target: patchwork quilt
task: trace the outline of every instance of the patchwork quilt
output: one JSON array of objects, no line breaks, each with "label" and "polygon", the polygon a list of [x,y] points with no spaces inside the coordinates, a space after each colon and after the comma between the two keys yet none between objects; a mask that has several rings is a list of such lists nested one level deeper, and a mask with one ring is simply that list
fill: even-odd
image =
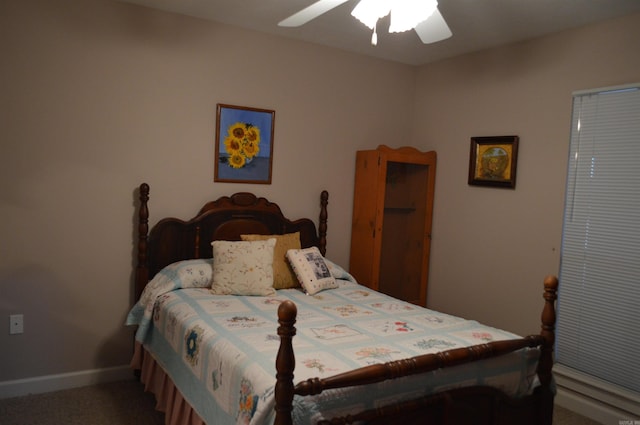
[{"label": "patchwork quilt", "polygon": [[[519,336],[471,321],[419,307],[390,297],[358,284],[346,274],[337,273],[338,287],[309,296],[298,289],[279,289],[274,296],[213,295],[206,286],[210,265],[204,260],[190,260],[156,277],[129,315],[127,323],[139,325],[136,337],[154,357],[177,385],[184,397],[206,422],[212,424],[272,424],[274,417],[275,358],[279,346],[277,308],[286,299],[293,301],[298,307],[297,334],[293,340],[296,356],[295,383],[313,377],[326,377],[367,365],[498,340],[513,339]],[[524,349],[507,356],[383,383],[365,390],[354,388],[327,391],[320,395],[294,399],[294,422],[312,424],[322,418],[420,396],[445,389],[478,384],[494,386],[513,396],[528,395],[537,383],[535,373],[539,350]]]}]

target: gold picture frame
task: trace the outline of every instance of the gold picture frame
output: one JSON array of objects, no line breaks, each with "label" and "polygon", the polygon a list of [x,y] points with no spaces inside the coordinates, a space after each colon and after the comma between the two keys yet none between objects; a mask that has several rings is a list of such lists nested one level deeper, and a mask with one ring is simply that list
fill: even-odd
[{"label": "gold picture frame", "polygon": [[491,136],[489,137],[472,137],[471,139],[468,184],[472,185],[489,186],[515,189],[516,181],[517,160],[519,136]]}]

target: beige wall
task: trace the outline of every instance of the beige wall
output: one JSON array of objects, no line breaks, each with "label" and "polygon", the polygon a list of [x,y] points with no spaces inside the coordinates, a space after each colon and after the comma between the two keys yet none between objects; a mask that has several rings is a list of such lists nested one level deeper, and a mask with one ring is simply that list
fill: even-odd
[{"label": "beige wall", "polygon": [[[0,331],[0,381],[127,364],[131,352],[131,331],[121,325],[131,304],[135,188],[144,180],[151,185],[151,222],[167,215],[188,218],[207,200],[238,191],[249,191],[278,201],[288,217],[317,216],[318,193],[324,188],[330,191],[328,257],[346,266],[348,259],[355,151],[385,143],[396,147],[410,143],[439,153],[430,295],[430,306],[521,332],[538,329],[540,283],[546,273],[557,273],[571,96],[573,90],[640,80],[637,48],[632,41],[639,39],[640,15],[515,46],[488,51],[420,68],[414,68],[106,0],[11,0],[0,2],[0,111],[2,166],[0,184],[0,319],[19,312],[25,315],[25,334],[12,336]],[[228,103],[276,110],[273,181],[271,185],[214,184],[212,158],[216,103]],[[522,138],[516,191],[467,187],[469,136],[517,134]]]},{"label": "beige wall", "polygon": [[[640,14],[523,43],[460,57],[420,68],[417,86],[413,141],[416,145],[435,149],[438,154],[430,281],[428,304],[433,308],[472,318],[522,334],[538,331],[543,278],[548,274],[558,274],[559,268],[566,171],[573,91],[629,83],[640,81]],[[471,136],[518,135],[520,139],[516,190],[471,186],[467,184]]]},{"label": "beige wall", "polygon": [[[135,190],[143,180],[151,185],[151,224],[167,214],[188,219],[207,201],[238,191],[250,191],[277,201],[289,218],[318,217],[320,191],[325,188],[330,194],[328,257],[346,265],[348,260],[355,151],[393,140],[407,141],[410,136],[416,72],[414,68],[246,31],[111,1],[89,0],[12,0],[0,2],[1,99],[2,163],[0,185],[0,233],[3,237],[0,255],[0,381],[128,364],[132,345],[131,330],[122,326],[132,300],[132,269]],[[216,102],[276,110],[272,185],[221,184],[213,182],[213,158]],[[24,335],[8,336],[8,314],[25,314]]]}]

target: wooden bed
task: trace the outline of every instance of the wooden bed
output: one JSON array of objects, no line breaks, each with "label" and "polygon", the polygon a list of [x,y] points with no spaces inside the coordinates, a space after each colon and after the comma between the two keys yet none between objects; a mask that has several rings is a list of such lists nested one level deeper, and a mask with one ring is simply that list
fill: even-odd
[{"label": "wooden bed", "polygon": [[[544,281],[541,333],[520,339],[493,342],[367,366],[324,379],[314,378],[294,383],[295,356],[292,343],[296,330],[296,305],[289,301],[283,302],[278,309],[280,346],[276,358],[275,409],[275,425],[293,424],[292,407],[294,396],[314,395],[330,389],[358,386],[451,367],[499,356],[527,347],[539,347],[540,353],[537,369],[539,384],[531,394],[515,399],[492,387],[486,386],[461,387],[400,403],[394,403],[374,409],[354,412],[338,417],[317,422],[323,424],[343,424],[360,423],[383,424],[401,423],[410,424],[552,424],[554,390],[552,375],[555,320],[555,304],[558,280],[550,275]],[[139,189],[139,207],[137,265],[135,281],[135,297],[139,298],[145,286],[155,274],[169,264],[184,260],[211,257],[211,240],[240,240],[240,234],[253,233],[266,235],[299,232],[302,248],[317,246],[324,256],[326,250],[328,192],[322,191],[320,198],[320,210],[318,230],[311,219],[288,220],[277,204],[249,193],[238,193],[206,203],[191,220],[185,221],[174,218],[163,218],[149,231],[149,186],[143,183]]]}]

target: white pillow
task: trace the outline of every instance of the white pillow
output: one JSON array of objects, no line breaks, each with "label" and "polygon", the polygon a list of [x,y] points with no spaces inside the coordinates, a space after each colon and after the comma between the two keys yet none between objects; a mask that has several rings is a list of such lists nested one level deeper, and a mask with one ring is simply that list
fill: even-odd
[{"label": "white pillow", "polygon": [[287,258],[302,287],[308,294],[312,295],[324,290],[338,287],[337,283],[332,275],[328,266],[317,247],[312,247],[303,249],[291,249],[287,251]]},{"label": "white pillow", "polygon": [[220,295],[256,295],[267,296],[276,294],[273,285],[273,259],[276,240],[272,238],[264,241],[213,241],[211,244],[213,248],[213,271],[211,292]]}]

